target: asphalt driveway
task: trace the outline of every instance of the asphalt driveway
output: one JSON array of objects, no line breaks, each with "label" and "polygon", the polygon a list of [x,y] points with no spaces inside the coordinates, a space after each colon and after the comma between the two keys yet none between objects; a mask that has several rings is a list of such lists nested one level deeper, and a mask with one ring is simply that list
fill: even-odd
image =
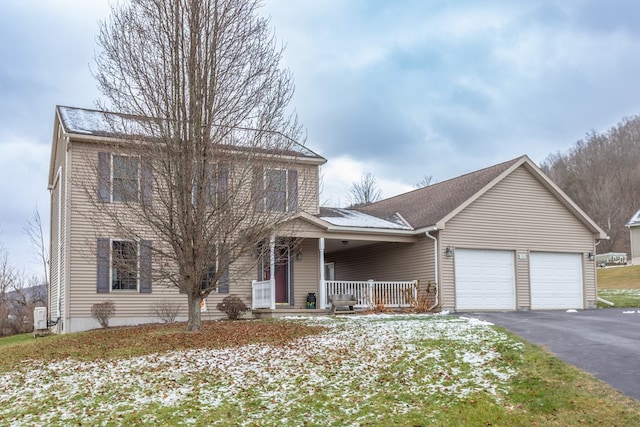
[{"label": "asphalt driveway", "polygon": [[596,377],[636,400],[640,400],[640,310],[632,309],[606,308],[608,309],[580,310],[576,312],[556,311],[502,312],[460,313],[461,316],[479,318],[503,327],[533,343],[542,346],[564,361],[592,374]]}]

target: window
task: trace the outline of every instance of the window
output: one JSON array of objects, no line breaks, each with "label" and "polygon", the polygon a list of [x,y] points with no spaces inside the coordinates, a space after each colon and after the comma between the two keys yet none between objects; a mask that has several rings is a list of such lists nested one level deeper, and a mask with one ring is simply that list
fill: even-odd
[{"label": "window", "polygon": [[298,210],[298,172],[294,169],[266,169],[261,166],[255,166],[253,173],[253,178],[252,195],[255,205],[256,211],[261,212],[267,211],[294,212]]},{"label": "window", "polygon": [[97,238],[97,256],[96,293],[108,293],[114,290],[137,290],[141,293],[152,293],[152,252],[153,242],[149,240],[142,240],[138,242],[123,240],[116,240],[106,237]]},{"label": "window", "polygon": [[[206,290],[213,287],[213,292],[222,293],[229,293],[229,247],[226,243],[222,245],[217,247],[215,259],[214,261],[212,258],[210,266],[204,274],[201,280],[201,289]],[[221,273],[216,283],[214,279],[217,273]]]},{"label": "window", "polygon": [[274,211],[285,212],[287,209],[287,171],[280,169],[266,169],[265,174],[265,203],[267,211]]},{"label": "window", "polygon": [[137,290],[138,286],[138,246],[136,242],[130,241],[112,240],[111,261],[111,290]]},{"label": "window", "polygon": [[153,177],[152,164],[149,158],[143,158],[128,156],[118,155],[106,152],[98,152],[97,185],[97,197],[99,201],[104,203],[119,202],[125,203],[130,202],[152,204]]},{"label": "window", "polygon": [[113,155],[112,174],[112,202],[139,202],[139,159],[135,157],[117,155]]},{"label": "window", "polygon": [[206,177],[200,183],[198,179],[194,180],[192,201],[195,206],[198,202],[200,184],[203,185],[204,190],[202,196],[204,199],[204,204],[207,206],[219,206],[225,203],[228,198],[229,174],[229,168],[224,164],[220,164],[208,163],[206,169]]}]

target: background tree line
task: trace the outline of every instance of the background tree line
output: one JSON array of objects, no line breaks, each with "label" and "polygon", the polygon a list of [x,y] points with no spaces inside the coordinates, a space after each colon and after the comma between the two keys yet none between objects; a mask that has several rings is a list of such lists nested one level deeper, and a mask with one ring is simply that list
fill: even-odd
[{"label": "background tree line", "polygon": [[[603,133],[591,131],[566,152],[557,152],[549,155],[541,164],[541,168],[554,182],[596,222],[605,230],[610,237],[609,241],[602,241],[597,248],[597,253],[616,252],[630,253],[630,244],[629,231],[625,226],[640,206],[640,115],[624,119],[615,126]],[[374,175],[368,172],[362,175],[360,182],[353,182],[347,197],[350,207],[356,208],[380,200],[381,192]],[[433,184],[433,176],[426,176],[415,187],[420,188]]]},{"label": "background tree line", "polygon": [[629,231],[625,226],[636,211],[640,210],[640,143],[640,116],[635,116],[630,118],[626,118],[604,133],[592,131],[565,153],[558,152],[550,155],[542,162],[541,169],[609,234],[610,240],[601,242],[598,247],[598,253],[615,252],[630,252]]}]

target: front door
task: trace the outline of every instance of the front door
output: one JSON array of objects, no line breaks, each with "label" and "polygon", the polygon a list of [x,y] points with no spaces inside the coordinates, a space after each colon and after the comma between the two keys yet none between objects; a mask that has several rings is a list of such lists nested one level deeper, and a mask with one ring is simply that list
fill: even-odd
[{"label": "front door", "polygon": [[[274,276],[275,282],[276,304],[288,304],[290,300],[290,247],[283,245],[276,245],[275,250],[275,267]],[[265,256],[263,260],[263,276],[262,280],[268,280],[271,276],[270,272],[269,257]]]}]

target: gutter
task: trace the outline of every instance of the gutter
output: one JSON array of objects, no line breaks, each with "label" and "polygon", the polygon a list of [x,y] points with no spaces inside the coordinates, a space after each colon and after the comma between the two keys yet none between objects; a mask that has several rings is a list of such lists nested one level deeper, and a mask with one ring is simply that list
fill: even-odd
[{"label": "gutter", "polygon": [[425,232],[425,236],[433,240],[434,244],[434,269],[436,284],[436,292],[434,305],[428,308],[429,312],[430,311],[439,305],[439,278],[438,271],[439,273],[438,264],[438,242],[437,238],[428,233],[432,231],[436,231],[439,229],[435,226],[433,226],[428,228]]}]

